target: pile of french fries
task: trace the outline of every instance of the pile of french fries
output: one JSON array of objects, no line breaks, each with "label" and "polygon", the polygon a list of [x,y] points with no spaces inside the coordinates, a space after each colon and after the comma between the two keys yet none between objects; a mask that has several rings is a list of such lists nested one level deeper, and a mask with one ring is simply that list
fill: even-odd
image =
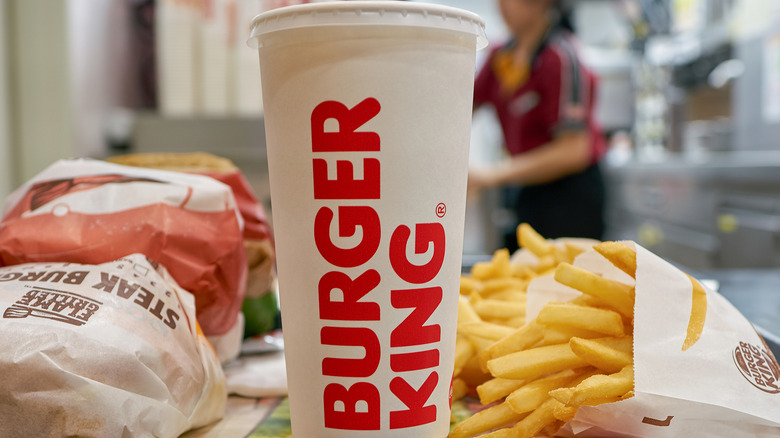
[{"label": "pile of french fries", "polygon": [[[491,262],[474,266],[470,275],[462,277],[453,389],[453,399],[462,397],[475,387],[481,403],[489,406],[458,424],[450,434],[451,438],[481,436],[487,438],[532,437],[538,434],[553,435],[568,421],[572,419],[580,406],[592,406],[622,400],[633,396],[633,325],[634,287],[601,276],[571,265],[572,260],[583,250],[569,245],[562,246],[548,242],[524,223],[518,229],[518,242],[539,258],[538,266],[513,265],[506,250],[497,251]],[[550,303],[544,306],[534,320],[525,322],[525,289],[532,278],[553,273],[556,281],[579,291],[583,294],[565,303]],[[636,255],[630,248],[614,242],[604,242],[593,247],[612,264],[635,279]]]}]

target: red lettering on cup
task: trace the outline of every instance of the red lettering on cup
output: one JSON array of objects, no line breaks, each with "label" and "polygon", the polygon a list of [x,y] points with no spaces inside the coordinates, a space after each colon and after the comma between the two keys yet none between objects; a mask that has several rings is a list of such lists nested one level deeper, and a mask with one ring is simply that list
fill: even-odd
[{"label": "red lettering on cup", "polygon": [[[381,279],[379,273],[375,270],[368,270],[354,280],[344,273],[335,271],[326,273],[320,280],[318,288],[319,292],[319,304],[320,318],[328,320],[359,321],[378,321],[380,317],[380,308],[378,303],[368,301],[362,302],[361,299],[378,285]],[[341,292],[341,300],[334,300],[333,296],[335,289]]]},{"label": "red lettering on cup", "polygon": [[[389,262],[392,272],[384,272],[373,263],[371,269],[363,267],[377,255],[382,235],[380,216],[372,206],[355,201],[381,199],[381,156],[344,158],[343,154],[335,156],[335,175],[328,175],[328,159],[322,155],[312,157],[314,200],[350,201],[347,205],[321,206],[314,219],[314,240],[320,255],[331,266],[318,282],[317,292],[320,321],[327,321],[320,330],[320,343],[326,352],[321,362],[321,375],[350,379],[351,386],[341,383],[326,383],[323,395],[324,427],[335,429],[362,430],[382,430],[381,418],[389,418],[390,429],[408,428],[435,422],[437,418],[437,403],[427,405],[439,382],[439,374],[433,369],[440,365],[441,326],[429,321],[443,300],[443,288],[434,282],[440,273],[444,261],[446,237],[444,227],[438,223],[414,224],[414,254],[421,258],[430,252],[430,260],[422,264],[406,252],[413,230],[403,223],[396,227],[389,240]],[[339,102],[327,101],[316,106],[311,115],[312,152],[318,154],[333,152],[380,152],[381,138],[376,132],[356,131],[379,114],[381,106],[375,98],[366,98],[351,109]],[[392,312],[402,312],[406,316],[390,334],[390,370],[393,374],[388,389],[406,408],[383,415],[381,399],[382,390],[366,380],[378,373],[383,351],[376,330],[358,322],[378,321]],[[409,286],[390,291],[380,287],[381,278],[393,273]],[[370,296],[389,292],[392,309],[384,309]],[[356,179],[354,170],[355,163],[363,167],[363,179]],[[417,389],[408,382],[419,382],[424,377],[424,383]],[[355,273],[341,271],[361,267]],[[337,127],[327,130],[334,121]],[[349,239],[349,245],[338,239]]]},{"label": "red lettering on cup", "polygon": [[[380,113],[381,106],[375,98],[366,98],[351,109],[341,102],[333,101],[326,101],[319,104],[314,108],[311,117],[312,151],[317,152],[367,152],[380,150],[380,136],[374,132],[357,132],[355,131]],[[338,130],[334,132],[326,132],[325,125],[328,120],[334,120],[338,125]]]},{"label": "red lettering on cup", "polygon": [[415,284],[422,284],[432,281],[438,274],[443,263],[445,252],[445,232],[443,226],[439,223],[425,223],[415,225],[415,254],[425,254],[431,245],[433,246],[433,255],[428,263],[421,265],[416,265],[410,262],[406,254],[407,243],[411,235],[411,230],[405,225],[398,226],[391,237],[390,246],[390,260],[396,274],[405,281]]},{"label": "red lettering on cup", "polygon": [[381,227],[378,215],[371,207],[363,206],[341,206],[337,208],[339,213],[338,226],[338,237],[350,237],[356,235],[358,225],[362,231],[362,239],[355,247],[346,249],[336,246],[330,235],[330,227],[334,214],[330,208],[324,207],[320,208],[315,218],[314,231],[315,243],[320,253],[327,262],[338,267],[347,268],[356,267],[362,265],[372,258],[379,246],[381,235]]},{"label": "red lettering on cup", "polygon": [[[343,358],[331,353],[323,358],[321,364],[323,376],[366,378],[372,376],[377,370],[381,355],[381,345],[375,332],[367,327],[338,327],[338,321],[376,321],[380,319],[380,307],[378,303],[366,300],[366,296],[379,285],[381,278],[379,272],[372,269],[366,270],[354,280],[347,274],[334,269],[323,275],[318,284],[319,317],[331,323],[320,330],[320,344],[337,348],[363,348],[363,358]],[[331,235],[331,226],[336,213],[325,205],[319,209],[314,222],[314,239],[317,249],[324,260],[335,268],[354,268],[365,264],[376,254],[381,240],[380,218],[371,206],[338,206],[337,235]],[[375,98],[367,98],[351,109],[339,102],[327,101],[316,106],[311,115],[312,152],[316,153],[325,152],[375,152],[380,150],[380,136],[373,132],[356,132],[359,128],[378,114],[381,107]],[[369,382],[357,382],[347,388],[341,384],[329,383],[323,391],[323,414],[326,428],[357,430],[379,430],[381,414],[380,392]],[[334,179],[329,178],[326,159],[312,158],[314,193],[314,199],[341,200],[380,199],[380,159],[362,158],[363,180],[354,179],[353,161],[342,159],[336,160],[336,174]],[[354,246],[347,248],[335,244],[336,238],[347,238],[360,235],[360,239]],[[329,120],[337,122],[337,130],[326,133],[326,124]]]},{"label": "red lettering on cup", "polygon": [[359,430],[380,430],[380,396],[377,388],[368,383],[359,382],[354,384],[348,389],[341,385],[333,383],[326,386],[323,394],[325,427],[336,429]]},{"label": "red lettering on cup", "polygon": [[325,358],[322,362],[322,375],[344,377],[368,377],[374,374],[378,366],[380,359],[381,348],[376,334],[370,328],[348,327],[325,327],[321,329],[320,338],[321,344],[325,345],[362,347],[365,352],[364,357],[359,359]]},{"label": "red lettering on cup", "polygon": [[364,158],[363,163],[363,180],[354,180],[353,163],[347,160],[337,160],[336,179],[328,179],[327,161],[323,159],[313,159],[314,199],[380,199],[380,165],[379,160],[372,158]]},{"label": "red lettering on cup", "polygon": [[395,353],[391,355],[390,360],[391,369],[396,372],[401,372],[414,371],[431,368],[435,367],[439,365],[439,351],[435,349],[434,349],[417,352],[405,353]]},{"label": "red lettering on cup", "polygon": [[390,411],[390,429],[396,429],[413,427],[433,422],[436,420],[436,405],[431,405],[425,406],[438,382],[438,374],[435,372],[431,372],[427,379],[417,391],[411,386],[401,377],[395,377],[390,384],[390,389],[397,398],[405,404],[408,409],[400,411]]},{"label": "red lettering on cup", "polygon": [[442,299],[442,289],[438,287],[404,290],[393,290],[391,294],[391,303],[394,308],[399,309],[410,308],[414,310],[391,332],[391,347],[399,347],[421,345],[437,342],[441,340],[441,330],[438,324],[425,326],[425,323],[438,307]]},{"label": "red lettering on cup", "polygon": [[[391,291],[391,305],[396,309],[414,309],[391,333],[391,348],[431,344],[441,342],[441,327],[437,324],[425,325],[442,301],[443,292],[440,286]],[[412,231],[407,227],[402,225],[396,228],[390,243],[390,262],[397,276],[409,283],[418,284],[430,282],[437,277],[443,264],[445,236],[443,227],[439,224],[416,224],[415,250],[416,254],[425,254],[433,244],[433,253],[430,261],[423,265],[414,265],[406,258],[406,247]],[[396,429],[417,426],[437,421],[437,405],[425,405],[438,383],[438,374],[434,370],[418,390],[414,390],[403,377],[396,377],[391,381],[390,388],[393,394],[408,407],[407,411],[390,411],[390,429]],[[391,369],[396,373],[417,371],[439,366],[439,350],[435,347],[429,347],[420,352],[391,353]]]}]

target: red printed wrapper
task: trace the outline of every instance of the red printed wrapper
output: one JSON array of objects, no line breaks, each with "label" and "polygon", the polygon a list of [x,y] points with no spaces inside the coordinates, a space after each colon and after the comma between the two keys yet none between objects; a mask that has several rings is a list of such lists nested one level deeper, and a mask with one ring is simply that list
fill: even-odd
[{"label": "red printed wrapper", "polygon": [[201,172],[199,173],[213,178],[228,185],[232,189],[240,213],[244,221],[244,243],[249,264],[249,269],[246,287],[246,298],[255,298],[270,292],[275,277],[274,268],[275,257],[273,236],[264,209],[255,196],[250,185],[242,173],[237,169],[231,172]]},{"label": "red printed wrapper", "polygon": [[[227,185],[232,189],[238,209],[244,221],[243,235],[249,268],[246,291],[246,298],[258,298],[271,290],[274,277],[274,253],[271,230],[265,212],[244,175],[230,160],[202,152],[190,152],[188,153],[142,153],[110,157],[107,161],[117,164],[203,175],[213,178]],[[209,337],[213,341],[218,341],[213,337]],[[235,334],[240,336],[240,332]]]},{"label": "red printed wrapper", "polygon": [[236,323],[244,293],[247,271],[242,234],[243,221],[237,210],[235,200],[229,187],[209,177],[125,166],[90,160],[68,160],[55,163],[11,195],[6,201],[3,219],[0,223],[0,261],[4,266],[32,262],[65,262],[95,264],[103,263],[134,253],[141,253],[165,266],[180,285],[195,295],[198,320],[207,336],[226,334]]},{"label": "red printed wrapper", "polygon": [[[565,436],[602,437],[670,437],[693,436],[750,437],[777,437],[780,430],[780,370],[777,361],[748,320],[722,296],[642,247],[631,242],[624,242],[637,251],[636,292],[634,335],[635,396],[619,402],[590,407],[581,407],[573,420],[566,424],[560,433]],[[633,285],[635,281],[613,266],[594,250],[579,255],[574,264],[617,281]],[[573,291],[559,284],[540,278],[531,283],[528,290],[530,302],[557,301],[569,299]],[[703,327],[691,322],[694,308],[697,316],[706,311]]]},{"label": "red printed wrapper", "polygon": [[244,221],[244,227],[243,234],[245,239],[250,240],[264,240],[268,239],[272,240],[272,234],[266,216],[264,209],[255,196],[248,182],[242,173],[237,169],[231,172],[215,172],[209,171],[196,173],[211,177],[229,186],[233,192],[238,209]]}]

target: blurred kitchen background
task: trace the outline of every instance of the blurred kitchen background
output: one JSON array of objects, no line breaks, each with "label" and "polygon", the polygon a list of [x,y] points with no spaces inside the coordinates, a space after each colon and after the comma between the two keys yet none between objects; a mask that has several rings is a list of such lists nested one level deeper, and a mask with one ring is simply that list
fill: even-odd
[{"label": "blurred kitchen background", "polygon": [[[780,266],[780,0],[577,0],[574,16],[586,63],[601,76],[598,115],[611,140],[605,162],[609,191],[607,239],[634,239],[665,257],[694,269]],[[76,156],[102,157],[129,152],[207,151],[232,159],[247,174],[258,195],[269,207],[259,71],[255,52],[245,45],[250,19],[259,12],[295,2],[262,0],[0,0],[0,197],[5,195],[58,158]],[[511,212],[502,207],[501,192],[487,192],[468,202],[465,255],[485,255],[502,245],[502,230],[512,224]],[[489,109],[475,113],[471,155],[476,164],[501,159],[501,131]],[[489,38],[498,45],[507,37],[494,0],[437,0],[441,3],[475,11],[486,19]]]}]

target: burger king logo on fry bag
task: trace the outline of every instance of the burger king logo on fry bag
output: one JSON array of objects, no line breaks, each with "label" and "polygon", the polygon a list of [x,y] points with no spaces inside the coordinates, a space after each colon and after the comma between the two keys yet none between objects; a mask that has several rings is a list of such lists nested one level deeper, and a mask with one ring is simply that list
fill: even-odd
[{"label": "burger king logo on fry bag", "polygon": [[768,393],[775,394],[780,393],[780,366],[772,354],[765,348],[744,342],[740,342],[739,346],[733,351],[733,356],[735,364],[740,372],[752,385],[761,390]]}]

